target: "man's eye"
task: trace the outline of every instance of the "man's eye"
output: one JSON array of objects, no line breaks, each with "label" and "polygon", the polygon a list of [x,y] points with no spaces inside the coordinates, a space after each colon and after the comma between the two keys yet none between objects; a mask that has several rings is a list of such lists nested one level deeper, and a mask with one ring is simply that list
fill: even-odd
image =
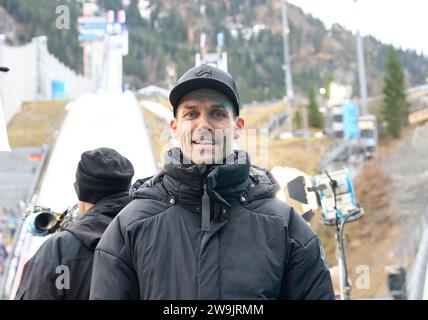
[{"label": "man's eye", "polygon": [[214,112],[214,116],[217,118],[223,118],[227,117],[227,114],[223,112],[219,111],[215,111],[217,112]]},{"label": "man's eye", "polygon": [[187,113],[183,116],[186,118],[192,118],[196,117],[196,113],[195,111],[191,111]]}]

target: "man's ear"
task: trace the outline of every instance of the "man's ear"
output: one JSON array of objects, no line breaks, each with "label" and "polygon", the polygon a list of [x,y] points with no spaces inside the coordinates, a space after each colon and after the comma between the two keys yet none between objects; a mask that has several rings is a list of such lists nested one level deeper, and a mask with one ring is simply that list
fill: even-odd
[{"label": "man's ear", "polygon": [[177,121],[175,118],[171,120],[169,125],[171,133],[174,138],[177,138]]},{"label": "man's ear", "polygon": [[245,127],[245,119],[240,116],[238,116],[235,121],[236,121],[234,137],[235,141],[237,139],[239,139],[243,132]]}]

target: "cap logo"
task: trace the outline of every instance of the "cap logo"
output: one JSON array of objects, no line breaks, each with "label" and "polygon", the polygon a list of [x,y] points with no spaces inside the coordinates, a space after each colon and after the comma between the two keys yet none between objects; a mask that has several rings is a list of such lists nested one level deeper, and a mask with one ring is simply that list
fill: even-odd
[{"label": "cap logo", "polygon": [[208,68],[202,68],[202,69],[198,71],[195,75],[197,77],[201,77],[212,78],[212,70]]}]

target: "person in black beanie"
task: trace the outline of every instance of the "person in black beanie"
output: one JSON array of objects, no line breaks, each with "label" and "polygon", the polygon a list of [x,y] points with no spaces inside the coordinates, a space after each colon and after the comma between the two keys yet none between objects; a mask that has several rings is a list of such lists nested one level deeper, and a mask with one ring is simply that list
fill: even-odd
[{"label": "person in black beanie", "polygon": [[15,299],[20,300],[87,300],[89,296],[94,251],[102,235],[109,224],[115,217],[131,200],[129,196],[129,190],[134,173],[134,168],[130,161],[115,150],[107,148],[99,148],[94,150],[84,152],[78,165],[76,172],[75,190],[78,198],[79,218],[72,223],[63,231],[56,234],[44,242],[38,251],[25,265],[21,282],[16,295]]},{"label": "person in black beanie", "polygon": [[115,150],[107,148],[101,148],[89,151],[83,153],[76,172],[76,180],[74,184],[75,189],[79,202],[79,212],[85,212],[101,200],[110,196],[125,191],[129,191],[131,181],[134,174],[134,170],[132,165],[128,159],[122,156]]}]

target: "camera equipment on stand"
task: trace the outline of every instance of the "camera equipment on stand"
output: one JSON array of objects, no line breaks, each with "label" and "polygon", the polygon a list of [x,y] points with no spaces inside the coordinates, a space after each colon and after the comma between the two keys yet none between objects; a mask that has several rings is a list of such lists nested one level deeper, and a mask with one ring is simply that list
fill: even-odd
[{"label": "camera equipment on stand", "polygon": [[[311,179],[312,186],[307,187],[304,178],[300,176],[288,183],[287,186],[290,198],[302,203],[308,204],[307,195],[308,192],[315,192],[317,199],[317,206],[322,208],[323,215],[321,221],[324,225],[335,227],[338,262],[340,273],[340,282],[341,298],[348,301],[351,297],[351,287],[348,280],[348,275],[346,262],[345,249],[343,241],[343,233],[345,224],[351,222],[361,219],[364,213],[363,208],[357,203],[348,170],[343,170],[334,172],[330,174],[326,170],[325,174],[316,176]],[[303,216],[307,222],[315,215],[312,210],[303,214]]]},{"label": "camera equipment on stand", "polygon": [[62,213],[58,213],[54,212],[49,208],[38,206],[31,207],[27,209],[23,215],[23,220],[25,220],[25,224],[27,231],[36,236],[43,237],[56,232],[64,230],[70,223],[77,218],[78,212],[77,205],[73,205],[75,206],[70,207]]}]

